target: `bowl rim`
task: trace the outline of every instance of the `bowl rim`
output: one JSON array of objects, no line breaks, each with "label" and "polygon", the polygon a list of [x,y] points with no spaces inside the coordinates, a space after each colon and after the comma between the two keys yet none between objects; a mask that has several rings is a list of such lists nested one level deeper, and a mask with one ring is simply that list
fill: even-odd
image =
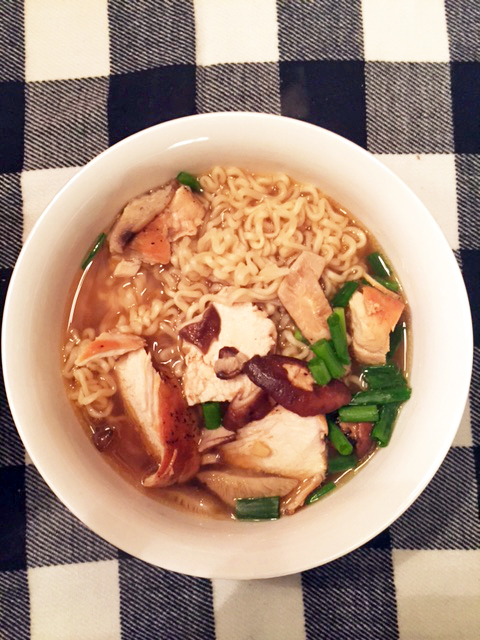
[{"label": "bowl rim", "polygon": [[[284,116],[236,111],[192,115],[157,124],[133,134],[106,149],[82,167],[55,196],[45,209],[33,227],[20,252],[12,274],[5,301],[2,329],[2,363],[6,393],[13,419],[26,450],[45,481],[62,503],[91,530],[127,553],[132,551],[120,542],[104,535],[72,501],[64,486],[56,486],[51,480],[48,468],[44,463],[44,456],[30,447],[28,440],[28,428],[24,428],[16,407],[10,400],[14,395],[9,374],[13,355],[8,343],[14,335],[13,300],[25,257],[28,253],[38,230],[62,196],[87,173],[92,171],[107,156],[143,137],[148,137],[152,130],[166,130],[188,121],[195,121],[200,126],[204,122],[221,119],[234,120],[239,118],[258,122],[287,121],[291,126],[313,131],[321,130],[323,135],[334,138],[341,144],[352,148],[402,185],[428,215],[430,220],[437,228],[450,256],[451,270],[457,280],[463,302],[461,314],[464,318],[464,358],[466,367],[463,371],[462,392],[452,419],[458,427],[468,397],[473,361],[473,332],[468,297],[461,272],[453,253],[437,222],[419,198],[394,172],[371,153],[353,142],[333,132],[313,124]],[[453,430],[451,440],[442,442],[428,470],[414,492],[410,493],[383,524],[339,553],[334,554],[320,564],[327,563],[352,551],[369,541],[394,522],[417,498],[432,479],[447,454],[455,435]],[[264,572],[259,575],[252,575],[252,569],[237,570],[234,575],[212,572],[179,570],[185,573],[201,577],[246,579],[275,577],[309,569],[318,565],[306,561],[294,570]],[[160,565],[168,570],[179,571],[177,563],[167,563]],[[153,564],[158,564],[147,558],[134,554]]]}]

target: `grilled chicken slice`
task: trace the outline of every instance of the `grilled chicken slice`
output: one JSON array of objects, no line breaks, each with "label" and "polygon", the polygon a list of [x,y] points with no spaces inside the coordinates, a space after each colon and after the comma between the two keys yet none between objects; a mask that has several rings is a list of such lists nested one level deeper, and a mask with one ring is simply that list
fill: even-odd
[{"label": "grilled chicken slice", "polygon": [[86,343],[80,350],[75,361],[75,366],[82,366],[97,358],[114,357],[119,357],[129,352],[143,348],[146,342],[140,337],[134,335],[111,332],[105,332],[97,336],[93,341]]},{"label": "grilled chicken slice", "polygon": [[163,378],[153,367],[150,356],[145,350],[141,349],[123,356],[116,364],[115,368],[119,389],[127,411],[137,424],[148,453],[154,457],[158,464],[157,470],[144,479],[144,487],[160,487],[188,481],[197,471],[200,464],[200,457],[197,444],[199,435],[197,421],[194,413],[185,403],[179,386],[172,381]]},{"label": "grilled chicken slice", "polygon": [[296,486],[290,493],[283,497],[280,503],[280,513],[283,515],[291,515],[303,505],[308,495],[322,483],[325,477],[325,473],[322,473],[305,479]]},{"label": "grilled chicken slice", "polygon": [[129,246],[129,253],[133,258],[152,265],[159,264],[166,264],[170,262],[171,254],[171,247],[168,238],[168,229],[165,218],[165,214],[162,213],[157,216],[143,229],[136,234]]},{"label": "grilled chicken slice", "polygon": [[355,356],[360,362],[370,364],[384,364],[389,350],[389,334],[395,327],[405,307],[402,301],[385,294],[373,287],[365,287],[362,292],[356,291],[351,298],[349,302],[352,336],[352,345]]},{"label": "grilled chicken slice", "polygon": [[289,274],[284,277],[278,289],[278,297],[306,339],[312,342],[325,338],[329,340],[330,336],[327,319],[332,312],[331,308],[320,284],[319,279],[325,267],[325,261],[322,257],[310,252],[303,251],[291,266]]},{"label": "grilled chicken slice", "polygon": [[203,453],[219,445],[235,439],[235,432],[229,430],[222,426],[221,426],[216,429],[203,429],[201,433],[200,440],[198,447],[199,452]]},{"label": "grilled chicken slice", "polygon": [[224,470],[210,469],[201,471],[197,474],[197,478],[222,499],[227,504],[234,507],[236,499],[280,496],[284,496],[293,490],[298,484],[297,480],[290,478],[271,476],[249,472],[241,469],[237,470],[226,469]]},{"label": "grilled chicken slice", "polygon": [[184,486],[176,486],[163,488],[160,493],[161,501],[169,505],[182,511],[188,511],[202,517],[211,517],[219,519],[224,518],[228,516],[227,510],[220,500],[213,496],[201,487]]},{"label": "grilled chicken slice", "polygon": [[114,254],[122,253],[126,247],[137,233],[146,227],[157,215],[163,211],[170,202],[174,195],[175,189],[173,184],[170,183],[161,188],[133,199],[125,207],[109,233],[108,240],[110,252]]},{"label": "grilled chicken slice", "polygon": [[192,236],[196,234],[198,227],[202,224],[205,214],[205,208],[188,187],[180,185],[176,190],[166,213],[166,226],[168,230],[168,237],[170,241],[174,241],[183,236]]},{"label": "grilled chicken slice", "polygon": [[223,460],[235,467],[302,480],[315,476],[325,477],[327,469],[327,453],[325,440],[328,430],[326,420],[323,415],[308,417],[302,417],[278,405],[262,419],[248,424],[237,432],[237,439],[220,447]]},{"label": "grilled chicken slice", "polygon": [[189,188],[182,185],[175,187],[176,182],[172,182],[152,192],[136,198],[128,203],[111,230],[108,239],[111,254],[124,254],[128,261],[139,261],[149,264],[166,264],[170,261],[171,253],[171,242],[183,236],[190,236],[195,235],[204,218],[206,210]]},{"label": "grilled chicken slice", "polygon": [[274,323],[261,311],[251,303],[242,303],[228,306],[215,302],[206,310],[206,315],[213,306],[220,319],[220,326],[214,336],[210,336],[209,346],[205,352],[198,346],[187,340],[189,324],[181,330],[186,366],[183,382],[185,396],[189,405],[211,401],[231,401],[236,396],[245,398],[251,396],[256,387],[244,373],[230,379],[220,379],[215,372],[215,364],[219,357],[220,350],[225,347],[233,347],[250,358],[256,354],[264,355],[274,347],[277,335]]}]

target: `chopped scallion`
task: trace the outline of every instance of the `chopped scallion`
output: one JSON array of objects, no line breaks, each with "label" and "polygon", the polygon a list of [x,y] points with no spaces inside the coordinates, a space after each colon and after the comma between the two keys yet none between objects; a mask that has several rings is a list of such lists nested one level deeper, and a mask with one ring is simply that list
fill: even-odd
[{"label": "chopped scallion", "polygon": [[251,498],[236,499],[235,517],[238,519],[251,520],[269,520],[278,519],[280,516],[279,510],[280,502],[280,498],[277,496],[273,497]]},{"label": "chopped scallion", "polygon": [[106,239],[106,234],[102,232],[96,239],[94,243],[85,256],[81,264],[81,269],[84,270],[90,263],[103,245]]},{"label": "chopped scallion", "polygon": [[340,455],[345,456],[351,454],[353,451],[353,446],[339,426],[329,419],[328,421],[328,438],[330,442],[335,449]]},{"label": "chopped scallion", "polygon": [[399,284],[397,281],[384,278],[378,276],[374,276],[374,279],[380,284],[384,287],[394,292],[398,292],[400,288]]},{"label": "chopped scallion", "polygon": [[312,376],[316,384],[323,386],[327,384],[331,381],[331,376],[327,367],[324,361],[320,357],[316,357],[308,362],[308,367]]},{"label": "chopped scallion", "polygon": [[362,372],[362,377],[368,385],[368,389],[371,390],[383,389],[391,387],[398,387],[406,385],[406,381],[401,371],[396,365],[390,363],[383,365],[370,365],[365,367]]},{"label": "chopped scallion", "polygon": [[222,417],[221,406],[219,402],[215,402],[206,402],[202,404],[202,410],[206,429],[212,430],[216,429],[220,427],[222,422]]},{"label": "chopped scallion", "polygon": [[403,384],[402,386],[398,387],[371,390],[359,392],[353,396],[350,402],[350,406],[374,404],[385,404],[403,402],[409,399],[411,395],[411,389]]},{"label": "chopped scallion", "polygon": [[369,254],[366,259],[369,265],[372,272],[375,276],[379,276],[385,278],[390,278],[392,275],[392,271],[382,255],[378,252],[374,252]]},{"label": "chopped scallion", "polygon": [[305,501],[305,505],[309,505],[317,501],[326,494],[336,488],[335,482],[329,482],[314,490],[313,492],[308,495]]},{"label": "chopped scallion", "polygon": [[191,174],[183,171],[178,174],[176,178],[179,183],[187,186],[194,191],[202,192],[203,190],[197,178]]},{"label": "chopped scallion", "polygon": [[311,349],[318,358],[322,359],[325,363],[331,376],[334,378],[342,378],[345,373],[344,367],[336,355],[334,350],[330,341],[323,339],[311,344]]},{"label": "chopped scallion", "polygon": [[390,334],[390,349],[387,355],[387,361],[390,361],[393,357],[395,353],[397,348],[404,338],[406,327],[405,322],[398,322],[394,330]]},{"label": "chopped scallion", "polygon": [[359,287],[359,283],[356,281],[348,281],[340,288],[334,296],[331,302],[332,307],[346,307],[350,299],[353,294],[357,289]]},{"label": "chopped scallion", "polygon": [[336,473],[348,470],[356,467],[357,461],[356,456],[352,454],[345,456],[339,456],[329,457],[328,464],[328,473]]},{"label": "chopped scallion", "polygon": [[294,338],[299,341],[307,345],[309,344],[309,342],[303,335],[299,329],[297,327],[294,332]]},{"label": "chopped scallion", "polygon": [[378,407],[372,404],[373,405],[361,405],[355,406],[347,405],[338,409],[338,415],[341,421],[346,422],[373,422],[377,421],[379,416]]},{"label": "chopped scallion", "polygon": [[346,365],[351,363],[348,348],[345,315],[344,307],[336,307],[328,318],[327,321],[330,331],[331,339],[337,356],[340,362]]},{"label": "chopped scallion", "polygon": [[376,441],[380,447],[386,447],[390,440],[398,410],[398,404],[385,404],[380,411],[380,417],[377,423],[375,424],[371,434],[372,439]]}]

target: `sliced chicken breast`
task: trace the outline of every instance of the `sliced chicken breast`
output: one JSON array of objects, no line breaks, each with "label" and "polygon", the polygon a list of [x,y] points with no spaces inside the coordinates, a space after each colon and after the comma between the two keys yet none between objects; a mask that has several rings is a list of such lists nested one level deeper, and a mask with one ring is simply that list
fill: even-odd
[{"label": "sliced chicken breast", "polygon": [[105,332],[97,336],[93,341],[86,343],[80,350],[75,361],[75,366],[82,366],[97,358],[115,357],[119,357],[129,352],[143,348],[145,346],[145,342],[143,338],[134,335],[111,332]]},{"label": "sliced chicken breast", "polygon": [[270,476],[246,471],[241,469],[235,470],[210,469],[201,471],[197,474],[197,478],[222,499],[226,503],[234,507],[236,499],[280,496],[281,497],[286,495],[290,492],[298,485],[298,481],[294,479],[276,476]]},{"label": "sliced chicken breast", "polygon": [[325,266],[325,261],[322,257],[310,252],[303,251],[291,266],[289,274],[284,277],[278,289],[278,297],[306,339],[311,342],[330,337],[330,333],[327,322],[332,310],[319,281]]},{"label": "sliced chicken breast", "polygon": [[157,215],[165,209],[174,195],[175,189],[173,184],[170,183],[161,188],[133,199],[125,207],[109,233],[108,237],[108,241],[110,252],[114,254],[123,252],[127,245],[137,233],[147,226]]},{"label": "sliced chicken breast", "polygon": [[183,341],[186,368],[183,379],[183,384],[185,396],[189,405],[211,401],[231,401],[235,396],[247,397],[253,394],[256,387],[244,373],[230,379],[220,379],[215,372],[215,364],[219,357],[219,351],[225,347],[233,347],[250,358],[256,354],[265,355],[274,347],[277,335],[274,323],[261,311],[251,303],[244,303],[228,306],[215,302],[214,306],[220,318],[220,329],[217,338],[213,338],[207,351],[203,353],[199,347],[184,339]]},{"label": "sliced chicken breast", "polygon": [[150,356],[143,348],[123,356],[116,364],[115,368],[119,389],[127,411],[137,424],[148,452],[158,461],[158,469],[144,480],[144,486],[149,487],[166,486],[187,481],[197,472],[200,464],[200,457],[197,446],[199,433],[196,416],[186,405],[179,386],[172,381],[163,378],[153,367]]},{"label": "sliced chicken breast", "polygon": [[385,294],[373,287],[365,287],[362,292],[356,291],[351,298],[349,302],[350,315],[351,319],[352,345],[355,356],[360,362],[370,364],[384,364],[389,350],[389,334],[395,327],[405,307],[402,301]]},{"label": "sliced chicken breast", "polygon": [[327,470],[327,453],[325,440],[328,429],[325,416],[301,417],[278,405],[262,419],[248,424],[237,432],[237,439],[220,447],[221,454],[225,462],[239,468],[303,480],[315,476],[324,477]]},{"label": "sliced chicken breast", "polygon": [[183,236],[192,236],[196,234],[198,228],[202,223],[206,212],[204,207],[201,203],[188,187],[180,185],[176,190],[167,210],[165,223],[168,231],[168,236],[169,240],[174,241]]}]

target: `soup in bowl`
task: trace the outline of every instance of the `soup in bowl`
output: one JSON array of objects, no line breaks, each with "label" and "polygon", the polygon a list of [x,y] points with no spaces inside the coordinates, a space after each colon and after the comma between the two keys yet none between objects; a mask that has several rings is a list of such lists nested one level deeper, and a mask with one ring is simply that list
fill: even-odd
[{"label": "soup in bowl", "polygon": [[[453,439],[466,400],[471,366],[471,326],[465,290],[452,253],[433,219],[406,186],[368,153],[330,132],[294,120],[254,114],[213,114],[182,119],[151,128],[116,145],[86,166],[53,201],[28,239],[14,274],[6,306],[3,350],[7,389],[17,427],[36,466],[62,501],[92,529],[127,552],[165,568],[208,577],[265,577],[295,572],[332,560],[365,542],[392,522],[417,496],[436,471]],[[462,365],[450,392],[438,396],[446,350]],[[22,335],[21,353],[12,350],[13,335]],[[31,403],[21,401],[27,386]]]}]

